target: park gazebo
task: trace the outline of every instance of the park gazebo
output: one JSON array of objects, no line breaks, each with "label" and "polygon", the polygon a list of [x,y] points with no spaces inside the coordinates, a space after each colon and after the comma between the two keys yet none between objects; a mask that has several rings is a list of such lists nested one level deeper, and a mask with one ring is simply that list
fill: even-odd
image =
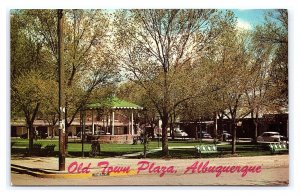
[{"label": "park gazebo", "polygon": [[[143,110],[143,107],[138,105],[118,98],[114,96],[108,98],[102,99],[88,103],[85,106],[81,112],[81,123],[84,128],[87,120],[86,115],[89,111],[91,118],[92,135],[97,135],[98,140],[103,143],[133,143],[133,137],[136,133],[134,127],[134,113]],[[101,129],[101,134],[94,134],[99,133],[98,126],[95,127],[95,110],[98,114],[101,110],[103,118],[101,122],[97,122],[97,125],[100,125]],[[104,128],[105,127],[108,129],[104,130]],[[85,130],[85,128],[82,129]]]}]

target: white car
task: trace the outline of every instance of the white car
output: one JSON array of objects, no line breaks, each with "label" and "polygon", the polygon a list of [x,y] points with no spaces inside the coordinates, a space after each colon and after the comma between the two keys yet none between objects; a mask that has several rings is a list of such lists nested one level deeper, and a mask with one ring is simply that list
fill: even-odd
[{"label": "white car", "polygon": [[187,133],[183,131],[178,128],[177,127],[174,131],[174,136],[177,137],[186,137],[189,135]]},{"label": "white car", "polygon": [[281,135],[277,132],[266,132],[262,133],[262,135],[258,136],[257,139],[258,142],[280,142],[281,140]]}]

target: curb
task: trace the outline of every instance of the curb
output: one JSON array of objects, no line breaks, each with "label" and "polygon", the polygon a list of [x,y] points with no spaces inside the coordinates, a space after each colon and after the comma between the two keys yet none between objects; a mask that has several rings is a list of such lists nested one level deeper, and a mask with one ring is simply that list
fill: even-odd
[{"label": "curb", "polygon": [[36,177],[45,178],[61,178],[70,179],[81,178],[79,179],[85,178],[89,178],[93,176],[91,173],[85,174],[71,174],[67,173],[59,174],[58,173],[52,174],[44,174],[38,173]]},{"label": "curb", "polygon": [[129,172],[111,172],[105,175],[99,175],[91,173],[78,173],[74,174],[62,172],[52,172],[46,171],[39,169],[34,169],[16,165],[11,165],[11,171],[14,171],[23,174],[25,174],[40,178],[57,178],[74,179],[78,178],[76,179],[90,178],[94,176],[128,176],[137,175],[137,170],[129,170]]},{"label": "curb", "polygon": [[11,166],[11,171],[20,172],[18,173],[27,174],[35,177],[44,178],[64,178],[68,179],[81,178],[89,178],[93,176],[91,173],[86,174],[86,173],[77,174],[63,173],[57,173],[53,172],[53,173],[48,172],[36,171],[31,171],[28,169],[21,168],[16,166]]}]

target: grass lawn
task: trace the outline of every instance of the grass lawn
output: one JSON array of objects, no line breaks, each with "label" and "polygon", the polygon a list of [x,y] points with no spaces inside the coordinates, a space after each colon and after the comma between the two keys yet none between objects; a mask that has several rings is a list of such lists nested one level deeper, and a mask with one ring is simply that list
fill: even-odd
[{"label": "grass lawn", "polygon": [[[131,145],[133,144],[101,144],[101,151],[108,151],[127,152],[133,152],[142,151],[144,146],[141,144]],[[197,141],[190,141],[185,140],[181,141],[169,141],[169,146],[194,146],[199,144],[199,142]],[[18,139],[10,139],[13,144],[13,148],[27,148],[28,146],[28,142],[30,142],[26,139],[22,139],[16,138]],[[70,140],[68,144],[68,151],[79,151],[81,152],[82,145],[80,142],[76,143],[71,140]],[[42,144],[43,147],[49,144],[54,144],[56,145],[55,150],[58,150],[58,140],[52,139],[54,140],[34,140],[34,143],[38,143]],[[159,147],[157,146],[161,147],[161,141],[159,142],[159,146],[157,141],[158,140],[154,141],[150,141],[149,145],[149,149],[154,149]],[[85,143],[84,146],[85,151],[90,151],[91,144],[89,143]],[[207,142],[201,142],[204,143],[209,143]]]},{"label": "grass lawn", "polygon": [[[126,154],[138,152],[142,152],[144,147],[143,144],[138,144],[134,145],[130,144],[101,144],[101,157],[105,158],[106,157],[120,156]],[[236,148],[238,156],[253,156],[270,155],[270,151],[260,146],[249,143],[237,143],[237,148]],[[169,149],[170,158],[196,158],[197,156],[194,148],[178,149]],[[12,139],[12,154],[24,155],[28,146],[28,139],[21,139]],[[202,157],[205,158],[220,157],[224,157],[231,156],[231,145],[226,145],[218,146],[219,153],[215,154],[203,154]],[[70,141],[68,144],[68,154],[71,156],[82,156],[82,144]],[[180,141],[169,141],[169,147],[176,146],[192,146],[199,145],[199,141]],[[49,144],[55,144],[55,154],[58,155],[58,140],[38,140],[33,142],[42,144],[42,148]],[[147,155],[148,158],[161,158],[162,156],[161,150]],[[85,156],[89,156],[89,153],[91,149],[91,143],[84,143],[84,150]],[[157,140],[149,142],[149,150],[158,148],[158,144]],[[206,144],[211,142],[202,142],[202,144]],[[159,145],[161,148],[161,141]]]},{"label": "grass lawn", "polygon": [[[125,154],[143,151],[143,145],[141,144],[136,145],[124,144],[101,144],[101,153],[104,157],[109,156],[119,156]],[[26,139],[12,139],[11,142],[13,143],[12,148],[12,154],[24,154],[26,150],[27,147],[28,149],[28,140]],[[79,141],[78,143],[73,142],[69,142],[68,145],[68,154],[72,156],[82,156],[82,145]],[[41,144],[42,144],[42,148],[49,144],[56,144],[55,151],[57,155],[59,149],[58,140],[35,140],[34,143]],[[90,143],[86,143],[85,142],[84,147],[85,156],[89,156],[88,155],[91,149],[91,145]]]},{"label": "grass lawn", "polygon": [[[218,153],[207,154],[203,154],[202,153],[201,158],[217,158],[235,156],[256,156],[271,155],[270,150],[267,149],[261,146],[248,143],[249,144],[240,143],[242,144],[237,144],[236,149],[236,155],[232,155],[231,152],[231,145],[226,145],[218,146]],[[179,149],[169,149],[169,158],[177,158],[181,159],[196,158],[197,156],[195,149],[187,148],[189,149],[181,149],[177,148]],[[159,151],[157,152],[151,153],[147,155],[147,158],[156,158],[163,157],[162,153],[163,152]]]}]

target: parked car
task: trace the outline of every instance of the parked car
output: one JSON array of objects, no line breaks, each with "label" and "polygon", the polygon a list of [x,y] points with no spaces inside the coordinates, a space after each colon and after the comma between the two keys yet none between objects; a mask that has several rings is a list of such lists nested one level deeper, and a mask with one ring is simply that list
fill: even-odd
[{"label": "parked car", "polygon": [[232,135],[226,132],[223,132],[222,136],[223,140],[223,141],[227,141],[232,139]]},{"label": "parked car", "polygon": [[281,136],[280,139],[282,141],[288,141],[288,137],[284,136]]},{"label": "parked car", "polygon": [[258,135],[257,140],[259,142],[280,142],[282,137],[284,137],[280,135],[279,132],[266,132],[262,133],[259,137]]},{"label": "parked car", "polygon": [[21,135],[20,138],[23,139],[27,139],[28,137],[28,133],[25,133]]},{"label": "parked car", "polygon": [[202,133],[202,138],[207,139],[211,139],[212,138],[211,134],[210,134],[206,132],[204,133]]},{"label": "parked car", "polygon": [[[211,139],[212,138],[211,134],[207,133],[209,132],[203,131],[201,133],[201,138],[206,139]],[[198,138],[200,138],[200,132],[198,132]]]},{"label": "parked car", "polygon": [[[83,133],[87,136],[92,135],[94,134],[90,131],[87,131]],[[81,132],[82,131],[78,132],[76,136],[81,138]]]},{"label": "parked car", "polygon": [[48,133],[46,132],[38,131],[37,134],[37,138],[42,139],[46,139],[48,137]]},{"label": "parked car", "polygon": [[[34,133],[34,138],[37,139],[46,139],[48,137],[48,133],[47,132],[37,131]],[[23,139],[27,139],[28,137],[28,133],[25,133],[21,135],[20,138]]]},{"label": "parked car", "polygon": [[174,131],[174,136],[177,137],[186,137],[189,135],[187,133],[183,131],[178,128],[175,128]]}]

